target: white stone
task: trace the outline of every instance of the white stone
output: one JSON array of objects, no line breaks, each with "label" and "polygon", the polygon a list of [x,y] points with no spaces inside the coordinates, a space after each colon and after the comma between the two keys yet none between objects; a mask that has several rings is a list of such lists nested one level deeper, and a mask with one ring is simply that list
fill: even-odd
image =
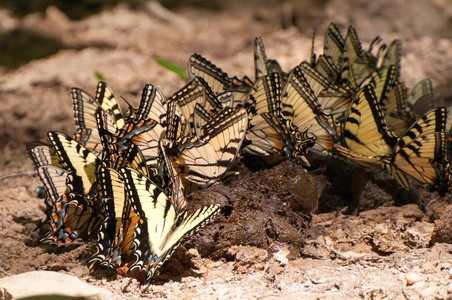
[{"label": "white stone", "polygon": [[417,282],[419,282],[421,280],[421,276],[419,274],[412,272],[406,274],[406,280],[407,286],[410,286]]},{"label": "white stone", "polygon": [[4,299],[5,296],[11,295],[13,299],[38,296],[42,297],[59,296],[83,298],[96,300],[111,299],[115,296],[108,290],[90,285],[73,276],[52,271],[33,271],[0,279],[0,299]]},{"label": "white stone", "polygon": [[420,292],[420,295],[422,299],[433,299],[438,292],[438,287],[434,286],[431,286],[425,289]]}]

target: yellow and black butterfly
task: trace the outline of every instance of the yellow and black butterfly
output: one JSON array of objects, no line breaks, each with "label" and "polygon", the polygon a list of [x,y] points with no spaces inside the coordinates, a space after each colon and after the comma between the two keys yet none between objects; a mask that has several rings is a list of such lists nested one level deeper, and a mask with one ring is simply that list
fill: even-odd
[{"label": "yellow and black butterfly", "polygon": [[167,125],[167,120],[166,101],[164,96],[158,88],[148,83],[143,89],[139,108],[133,113],[133,117],[127,119],[125,126],[115,133],[112,133],[113,130],[109,129],[110,125],[107,113],[99,111],[100,117],[97,121],[98,125],[98,130],[101,130],[105,139],[108,139],[104,146],[104,151],[106,147],[112,148],[112,152],[121,155],[121,153],[127,150],[131,143],[135,144],[142,152],[148,166],[152,168],[158,166],[159,155],[158,144],[159,140],[165,136],[165,128]]},{"label": "yellow and black butterfly", "polygon": [[63,168],[76,175],[80,178],[82,185],[81,189],[85,195],[89,193],[95,180],[95,172],[100,160],[89,150],[72,138],[62,133],[51,131],[48,133],[48,137],[58,157]]},{"label": "yellow and black butterfly", "polygon": [[70,242],[78,237],[78,233],[73,231],[70,226],[64,226],[64,220],[66,217],[66,212],[68,203],[67,190],[67,182],[70,172],[57,166],[49,165],[44,165],[37,168],[38,174],[43,184],[46,191],[47,197],[45,201],[46,207],[46,212],[47,217],[43,224],[48,224],[49,230],[44,236],[40,238],[40,242],[47,240],[49,240],[60,243]]},{"label": "yellow and black butterfly", "polygon": [[254,45],[254,52],[255,74],[255,78],[256,80],[261,77],[273,73],[277,73],[281,76],[282,86],[284,86],[286,82],[289,75],[288,73],[284,72],[279,64],[276,60],[267,58],[264,45],[261,37],[256,37]]},{"label": "yellow and black butterfly", "polygon": [[429,111],[415,122],[398,141],[393,150],[390,157],[386,156],[382,160],[390,175],[400,183],[405,189],[409,189],[409,184],[406,176],[407,174],[423,184],[433,186],[439,185],[443,175],[440,173],[441,165],[446,161],[446,140],[445,125],[447,112],[445,108],[437,108]]},{"label": "yellow and black butterfly", "polygon": [[137,217],[131,210],[130,202],[128,201],[124,187],[124,181],[122,176],[117,170],[125,167],[134,169],[150,179],[153,175],[149,171],[144,158],[138,147],[133,143],[120,155],[114,169],[103,165],[97,170],[99,184],[101,192],[102,206],[105,213],[105,217],[98,231],[98,241],[96,245],[97,249],[96,253],[85,262],[91,268],[99,262],[102,265],[115,268],[119,267],[131,257],[132,251],[132,243]]},{"label": "yellow and black butterfly", "polygon": [[403,83],[396,82],[387,94],[386,98],[381,100],[381,105],[386,122],[389,130],[393,131],[397,135],[402,135],[410,126],[416,119],[414,114],[407,104],[407,89]]},{"label": "yellow and black butterfly", "polygon": [[126,196],[123,177],[117,170],[111,168],[101,167],[98,172],[99,180],[102,192],[102,203],[106,216],[98,231],[98,240],[96,246],[97,250],[95,254],[88,259],[85,263],[92,269],[97,263],[108,267],[117,268],[121,267],[126,262],[132,258],[134,231],[138,221],[137,215],[132,212],[130,202]]},{"label": "yellow and black butterfly", "polygon": [[380,165],[388,170],[390,175],[400,183],[404,188],[409,189],[409,184],[404,174],[408,174],[424,184],[434,184],[439,178],[436,164],[441,163],[445,155],[445,131],[446,109],[438,108],[430,111],[416,121],[400,138],[387,128],[378,100],[371,85],[366,85],[358,95],[356,100],[352,105],[343,127],[342,132],[345,147],[338,146],[337,151],[342,155],[363,166]]},{"label": "yellow and black butterfly", "polygon": [[235,110],[231,108],[225,108],[202,127],[200,136],[189,139],[182,143],[173,142],[168,144],[165,148],[166,154],[171,157],[171,161],[176,171],[181,177],[202,187],[206,187],[220,180],[228,171],[232,166],[236,160],[247,129],[248,119],[247,112],[243,109]]},{"label": "yellow and black butterfly", "polygon": [[[51,240],[60,243],[67,243],[71,242],[80,235],[89,234],[94,228],[98,227],[102,212],[94,204],[94,202],[90,195],[85,195],[91,187],[91,183],[90,179],[84,182],[90,186],[86,190],[82,178],[88,174],[83,174],[85,170],[77,170],[83,175],[77,176],[74,165],[78,165],[77,164],[81,151],[70,149],[73,145],[77,145],[79,143],[64,135],[60,135],[56,133],[51,133],[54,138],[53,146],[46,145],[42,143],[31,143],[27,145],[27,151],[35,164],[39,176],[44,186],[46,197],[45,202],[46,208],[45,212],[47,217],[43,224],[48,224],[49,230],[39,241]],[[86,164],[86,170],[91,178],[93,170],[91,163],[96,163],[97,158],[92,154],[88,154],[87,162],[92,161]],[[66,137],[70,142],[66,145]],[[70,161],[72,158],[74,162]]]},{"label": "yellow and black butterfly", "polygon": [[358,94],[351,106],[342,126],[342,135],[343,140],[342,145],[354,152],[362,156],[372,157],[384,155],[390,153],[397,142],[398,138],[393,132],[388,129],[383,114],[373,87],[367,84]]},{"label": "yellow and black butterfly", "polygon": [[[218,99],[216,95],[203,78],[196,76],[181,89],[168,99],[168,114],[172,116],[172,118],[168,118],[168,131],[167,138],[171,140],[177,139],[177,137],[173,137],[174,128],[179,128],[185,132],[176,134],[176,136],[182,134],[186,137],[189,137],[195,134],[194,114],[196,105],[201,106],[208,114],[213,115],[222,110],[222,104]],[[177,124],[177,122],[185,122],[188,124]],[[176,121],[176,124],[170,123]],[[173,117],[176,114],[177,118]]]},{"label": "yellow and black butterfly", "polygon": [[425,114],[429,110],[433,108],[434,106],[432,102],[433,96],[433,92],[432,83],[430,79],[426,78],[427,79],[422,80],[415,85],[411,90],[408,96],[407,101],[411,107],[414,113],[419,116]]},{"label": "yellow and black butterfly", "polygon": [[341,59],[341,80],[353,89],[358,89],[365,80],[370,77],[377,68],[378,58],[381,52],[385,49],[386,45],[381,46],[376,55],[371,52],[374,45],[380,42],[380,37],[376,37],[371,43],[368,50],[363,50],[356,31],[351,25],[348,29],[347,34],[345,38],[344,49]]},{"label": "yellow and black butterfly", "polygon": [[49,145],[39,142],[32,142],[26,144],[26,151],[28,155],[32,160],[34,164],[36,169],[42,166],[49,165],[53,165],[59,167],[63,167],[60,161],[58,156],[53,148]]},{"label": "yellow and black butterfly", "polygon": [[372,49],[375,44],[379,43],[381,39],[377,36],[371,43],[368,50],[363,50],[356,31],[352,26],[349,26],[345,39],[341,34],[339,28],[333,23],[331,23],[325,35],[324,46],[324,54],[319,56],[315,64],[316,69],[320,73],[332,83],[347,88],[358,90],[364,81],[371,76],[373,72],[377,70],[378,59],[381,53],[387,46],[382,44],[376,55],[372,53]]},{"label": "yellow and black butterfly", "polygon": [[[256,80],[244,106],[247,110],[250,119],[248,131],[246,135],[247,142],[243,150],[247,153],[263,156],[270,156],[277,155],[281,158],[288,156],[300,156],[303,160],[308,148],[315,144],[315,137],[308,137],[306,128],[295,129],[290,119],[285,119],[282,114],[281,105],[281,81],[279,73],[271,73]],[[272,162],[275,159],[271,158]]]},{"label": "yellow and black butterfly", "polygon": [[297,66],[290,74],[282,95],[282,116],[286,119],[290,120],[292,125],[298,131],[303,132],[307,131],[309,135],[315,137],[315,145],[311,148],[327,154],[334,149],[334,143],[339,132],[338,126],[332,117],[324,113],[322,107],[304,75],[303,74],[301,67]]},{"label": "yellow and black butterfly", "polygon": [[[324,41],[324,56],[326,60],[330,62],[333,66],[337,66],[340,64],[345,47],[345,40],[342,35],[337,25],[331,22],[325,34]],[[322,73],[324,72],[318,70]]]},{"label": "yellow and black butterfly", "polygon": [[179,211],[175,209],[169,197],[151,180],[135,170],[127,168],[124,168],[119,170],[123,177],[128,198],[131,205],[131,210],[136,215],[136,219],[133,241],[132,263],[130,267],[129,271],[137,268],[141,271],[146,272],[146,278],[144,284],[148,284],[157,269],[161,266],[171,255],[184,238],[194,233],[211,221],[215,215],[219,213],[220,209],[220,204],[215,204],[204,206],[191,214],[187,211]]},{"label": "yellow and black butterfly", "polygon": [[336,120],[342,120],[345,114],[348,110],[352,101],[352,92],[332,83],[326,78],[321,73],[306,62],[302,62],[299,67],[307,81],[314,94],[317,98],[325,114],[330,115]]},{"label": "yellow and black butterfly", "polygon": [[400,39],[396,39],[390,44],[385,53],[381,61],[380,68],[381,69],[383,69],[392,65],[395,66],[395,77],[397,81],[398,81],[401,74],[401,69],[402,47],[402,42]]},{"label": "yellow and black butterfly", "polygon": [[112,134],[117,134],[119,130],[124,126],[125,121],[117,99],[112,90],[105,82],[101,81],[98,84],[95,98],[85,91],[78,88],[72,88],[71,91],[73,103],[76,131],[74,138],[80,143],[98,156],[102,152],[100,138],[97,128],[95,114],[96,110],[100,109],[105,112],[104,122],[110,125],[108,127]]},{"label": "yellow and black butterfly", "polygon": [[[51,223],[52,230],[46,238],[62,243],[71,242],[78,236],[92,233],[98,228],[103,217],[103,212],[100,204],[97,198],[97,186],[95,182],[96,171],[99,161],[95,155],[75,140],[64,134],[55,132],[49,132],[48,136],[62,167],[56,172],[54,168],[52,172],[43,172],[41,178],[47,190],[53,189],[52,185],[54,185],[56,181],[61,182],[61,176],[64,176],[66,183],[66,188],[64,194],[60,193],[62,189],[58,189],[58,193],[54,192],[49,195],[50,210],[52,214],[51,219]],[[44,166],[41,168],[48,168],[48,166]]]},{"label": "yellow and black butterfly", "polygon": [[[311,59],[311,65],[323,78],[327,79],[330,83],[335,85],[340,82],[340,76],[342,57],[344,50],[345,45],[345,41],[337,25],[331,22],[324,36],[324,53],[318,56],[317,60]],[[311,57],[313,58],[316,56],[312,53]]]},{"label": "yellow and black butterfly", "polygon": [[241,79],[235,76],[230,78],[226,73],[211,62],[199,54],[195,53],[189,59],[187,70],[188,72],[189,79],[192,79],[197,76],[203,78],[211,88],[215,94],[219,95],[227,91],[233,93],[233,99],[234,107],[240,104],[243,104],[253,83],[247,76]]}]

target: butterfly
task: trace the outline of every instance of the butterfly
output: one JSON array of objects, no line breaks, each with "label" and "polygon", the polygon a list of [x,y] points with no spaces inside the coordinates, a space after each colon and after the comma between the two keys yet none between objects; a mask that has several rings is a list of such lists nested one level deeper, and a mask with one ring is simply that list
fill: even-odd
[{"label": "butterfly", "polygon": [[324,55],[325,59],[332,63],[332,65],[339,65],[345,46],[345,40],[342,35],[337,25],[331,22],[325,34],[324,41]]},{"label": "butterfly", "polygon": [[103,217],[100,213],[88,198],[82,197],[79,188],[80,182],[77,181],[78,177],[72,173],[62,168],[51,165],[46,165],[38,167],[38,174],[45,187],[47,195],[46,204],[46,212],[50,230],[39,241],[51,240],[58,243],[69,243],[76,239],[77,237],[92,233],[99,227]]},{"label": "butterfly", "polygon": [[136,109],[129,105],[129,112],[127,113],[126,124],[134,123],[138,123],[145,120],[152,119],[157,121],[162,124],[166,124],[166,107],[167,101],[160,89],[155,86],[151,84],[146,84],[142,91],[140,103],[138,108]]},{"label": "butterfly", "polygon": [[[56,178],[63,176],[65,181],[65,190],[62,194],[62,188],[50,194],[47,201],[48,209],[51,214],[51,223],[52,230],[50,234],[52,239],[58,242],[63,243],[73,241],[78,235],[90,234],[97,229],[103,217],[103,212],[100,204],[97,199],[98,193],[95,177],[96,171],[99,161],[97,157],[90,151],[70,137],[64,134],[50,131],[48,134],[49,139],[62,167],[50,165],[40,167],[44,170],[52,166],[53,172],[42,173],[40,177],[44,184],[46,190],[54,190]],[[67,235],[60,235],[62,229]],[[61,183],[63,179],[59,178],[57,182]],[[54,168],[59,168],[57,173]]]},{"label": "butterfly", "polygon": [[[180,129],[183,129],[185,136],[195,134],[194,111],[196,105],[201,106],[208,114],[213,115],[219,112],[222,108],[222,104],[204,79],[200,77],[196,76],[181,89],[168,99],[168,106],[169,114],[178,116],[179,119],[169,118],[169,126],[168,132],[170,133],[174,132],[173,127],[180,126]],[[171,121],[181,122],[186,124],[175,125],[174,123],[170,123]],[[169,140],[174,140],[169,133],[168,136]]]},{"label": "butterfly", "polygon": [[215,204],[204,206],[191,214],[187,211],[179,211],[175,209],[169,197],[154,183],[148,178],[133,169],[124,168],[119,171],[122,174],[127,195],[131,205],[131,209],[136,216],[136,220],[133,241],[133,262],[130,266],[129,271],[137,268],[141,271],[146,272],[146,278],[144,284],[148,284],[157,269],[161,266],[171,255],[184,238],[193,234],[212,220],[215,215],[219,213],[220,209],[220,204]]},{"label": "butterfly", "polygon": [[147,164],[151,168],[155,168],[158,164],[159,157],[158,142],[161,138],[165,136],[165,128],[167,125],[167,119],[166,100],[160,89],[148,83],[143,89],[139,107],[131,113],[124,126],[115,133],[111,128],[111,124],[109,121],[108,114],[99,110],[99,115],[96,121],[98,130],[102,131],[103,138],[107,140],[104,144],[103,149],[105,150],[111,148],[110,152],[120,155],[122,152],[127,150],[131,143],[136,144],[143,154]]},{"label": "butterfly", "polygon": [[60,164],[59,158],[54,149],[49,145],[39,142],[32,142],[26,144],[26,151],[28,155],[32,160],[34,164],[36,169],[41,166],[48,165],[53,165],[58,167],[62,167],[61,162]]},{"label": "butterfly", "polygon": [[426,78],[427,79],[422,80],[415,85],[411,90],[408,96],[407,101],[416,115],[422,115],[434,107],[432,102],[433,96],[433,92],[432,83],[430,79]]},{"label": "butterfly", "polygon": [[445,129],[446,111],[443,107],[429,111],[415,122],[400,138],[388,129],[385,122],[375,94],[371,85],[366,85],[359,94],[357,100],[353,103],[343,128],[344,144],[347,148],[338,147],[338,152],[360,164],[366,166],[378,164],[387,169],[390,175],[400,183],[406,189],[410,188],[405,173],[426,184],[433,184],[438,178],[436,164],[444,161],[445,145]]},{"label": "butterfly", "polygon": [[406,175],[411,176],[423,184],[432,185],[438,185],[442,176],[439,171],[441,164],[445,161],[446,145],[446,135],[445,131],[446,113],[446,108],[438,108],[429,111],[415,122],[398,141],[394,148],[390,157],[383,157],[383,162],[390,175],[400,183],[405,189],[409,189],[409,184]]},{"label": "butterfly", "polygon": [[95,254],[88,259],[85,263],[91,268],[99,262],[102,265],[115,268],[120,267],[131,255],[131,242],[133,239],[133,232],[135,227],[136,217],[131,210],[130,204],[126,196],[123,177],[118,170],[125,167],[134,169],[150,179],[153,175],[149,171],[144,158],[138,147],[134,144],[130,144],[127,150],[122,153],[117,162],[114,168],[108,167],[104,164],[101,165],[97,173],[101,192],[102,206],[105,213],[105,217],[98,231],[98,241],[96,245],[97,250]]},{"label": "butterfly", "polygon": [[390,153],[397,142],[398,137],[391,131],[387,127],[382,110],[379,104],[376,94],[372,85],[366,85],[357,95],[349,110],[342,127],[342,131],[341,135],[343,139],[342,145],[356,153],[365,156],[371,157],[384,155]]},{"label": "butterfly", "polygon": [[101,166],[98,173],[102,197],[102,205],[105,212],[105,217],[99,229],[96,247],[97,251],[85,263],[90,269],[98,263],[105,266],[116,268],[120,267],[126,259],[132,255],[132,242],[137,219],[135,214],[131,216],[131,207],[126,195],[124,187],[124,181],[121,174],[114,169]]},{"label": "butterfly", "polygon": [[364,50],[358,37],[356,30],[350,26],[344,39],[337,25],[331,23],[325,34],[324,45],[324,54],[319,56],[315,64],[316,69],[324,77],[328,79],[331,83],[336,84],[345,88],[350,88],[355,90],[359,89],[363,82],[372,75],[377,68],[378,60],[380,54],[387,46],[382,44],[376,55],[372,53],[372,49],[375,44],[379,43],[381,39],[377,36],[371,43],[368,50]]},{"label": "butterfly", "polygon": [[299,130],[303,131],[307,130],[309,134],[315,137],[315,145],[311,148],[328,154],[334,148],[335,136],[339,133],[335,123],[332,117],[324,113],[322,108],[314,92],[311,88],[307,80],[303,74],[301,67],[297,66],[290,74],[282,95],[282,115],[285,119],[289,119],[293,125]]},{"label": "butterfly", "polygon": [[178,173],[171,161],[171,157],[168,155],[167,150],[172,147],[172,142],[166,139],[162,139],[159,143],[160,152],[162,160],[163,170],[166,178],[164,187],[165,193],[172,196],[171,200],[174,205],[175,209],[179,211],[184,209],[187,205],[185,195],[197,190],[196,184],[193,184],[187,180],[182,180]]},{"label": "butterfly", "polygon": [[247,112],[243,109],[235,110],[231,108],[225,108],[208,122],[201,129],[201,135],[188,140],[184,144],[174,143],[169,143],[165,150],[167,155],[173,158],[171,161],[177,173],[182,177],[202,187],[206,187],[213,184],[222,178],[232,166],[236,160],[247,129],[248,119]]},{"label": "butterfly", "polygon": [[361,43],[359,40],[356,30],[350,25],[347,32],[344,43],[344,50],[341,57],[341,80],[353,89],[359,88],[364,81],[371,76],[373,72],[377,69],[378,58],[381,52],[385,49],[386,45],[382,45],[378,51],[377,55],[372,54],[372,49],[375,44],[379,43],[381,39],[377,36],[371,43],[368,50],[362,49]]},{"label": "butterfly", "polygon": [[401,70],[402,48],[402,41],[399,39],[395,39],[397,40],[393,40],[387,49],[381,61],[380,68],[381,69],[383,69],[392,65],[395,67],[395,77],[398,81],[401,74]]},{"label": "butterfly", "polygon": [[299,67],[307,81],[314,94],[317,98],[325,114],[332,116],[336,120],[342,120],[345,114],[348,110],[352,101],[352,92],[330,82],[321,73],[306,62],[302,62]]},{"label": "butterfly", "polygon": [[410,126],[416,119],[415,115],[409,107],[407,103],[407,89],[404,84],[399,82],[395,82],[391,89],[388,92],[386,97],[380,101],[384,116],[389,129],[397,135],[402,135]]},{"label": "butterfly", "polygon": [[283,71],[281,67],[277,61],[273,59],[268,59],[266,55],[265,48],[261,37],[255,37],[254,50],[255,75],[256,80],[261,77],[273,73],[277,73],[280,75],[282,82],[282,86],[284,86],[289,74]]},{"label": "butterfly", "polygon": [[117,134],[119,130],[124,126],[125,121],[117,99],[112,90],[107,83],[100,81],[98,84],[95,98],[85,91],[78,88],[72,88],[71,93],[72,97],[76,130],[74,137],[77,141],[97,155],[102,151],[99,133],[98,134],[95,115],[96,110],[101,109],[105,112],[105,123],[109,124],[108,127],[112,134]]},{"label": "butterfly", "polygon": [[243,104],[243,102],[246,98],[248,93],[252,86],[253,82],[246,76],[240,80],[237,76],[229,77],[226,73],[211,62],[199,54],[195,53],[189,59],[187,70],[190,80],[197,76],[202,77],[211,88],[214,93],[218,95],[228,91],[233,94],[233,99],[234,107],[239,104]]},{"label": "butterfly", "polygon": [[244,106],[247,110],[250,119],[248,131],[246,135],[247,142],[243,150],[247,153],[255,155],[270,156],[274,154],[280,155],[281,157],[298,155],[302,157],[306,154],[308,148],[314,144],[314,138],[308,136],[307,131],[302,129],[296,131],[293,126],[290,119],[284,119],[282,114],[281,105],[281,82],[279,73],[271,73],[256,80]]}]

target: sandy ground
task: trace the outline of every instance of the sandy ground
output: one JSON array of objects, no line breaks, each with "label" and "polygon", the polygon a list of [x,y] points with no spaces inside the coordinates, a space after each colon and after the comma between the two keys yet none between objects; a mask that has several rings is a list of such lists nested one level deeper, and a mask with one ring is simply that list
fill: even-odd
[{"label": "sandy ground", "polygon": [[[94,242],[77,242],[63,249],[50,244],[34,245],[38,235],[36,225],[44,219],[44,203],[34,192],[40,181],[30,175],[0,180],[0,277],[36,270],[54,270],[74,275],[91,283],[115,291],[118,299],[140,298],[227,299],[319,298],[412,299],[452,298],[452,201],[418,189],[419,199],[405,202],[393,200],[377,186],[365,182],[357,197],[328,206],[323,192],[332,181],[324,178],[334,167],[326,167],[306,176],[295,163],[285,162],[277,167],[253,173],[246,170],[226,186],[215,186],[193,196],[193,201],[219,202],[232,207],[232,215],[223,214],[177,251],[148,290],[142,291],[137,282],[103,269],[90,274],[82,263],[94,250]],[[132,10],[122,5],[81,21],[71,22],[58,11],[49,8],[45,17],[34,15],[18,21],[2,10],[0,28],[6,30],[19,26],[57,37],[69,46],[104,44],[102,48],[86,47],[81,50],[63,50],[47,58],[33,61],[11,72],[0,71],[0,148],[0,176],[33,171],[32,163],[26,158],[24,143],[37,140],[45,141],[46,131],[55,130],[70,134],[74,132],[70,87],[76,86],[93,93],[97,82],[96,73],[101,74],[117,93],[136,105],[146,82],[157,85],[169,96],[185,83],[176,75],[158,65],[152,58],[161,57],[183,67],[192,53],[199,52],[232,75],[253,77],[253,39],[262,35],[269,57],[277,59],[286,71],[309,57],[314,26],[316,31],[316,51],[321,53],[324,31],[332,20],[345,32],[348,24],[353,24],[365,46],[378,34],[388,43],[397,37],[403,40],[402,77],[409,87],[425,77],[431,78],[438,93],[438,103],[446,105],[451,93],[449,87],[452,80],[452,40],[451,29],[452,7],[445,0],[425,1],[349,1],[329,0],[320,5],[307,0],[283,5],[276,1],[266,1],[262,7],[259,1],[238,2],[219,12],[190,8],[168,11],[151,3],[142,9]],[[298,211],[284,207],[290,201],[280,188],[293,188],[288,193],[297,194],[296,202],[306,204]],[[247,219],[253,212],[270,227],[250,228]],[[267,202],[257,207],[254,192]],[[297,179],[308,189],[300,193]],[[214,235],[226,242],[215,245]],[[315,213],[309,218],[305,211],[310,209]],[[282,28],[291,21],[296,27]],[[357,208],[349,211],[350,202]]]}]

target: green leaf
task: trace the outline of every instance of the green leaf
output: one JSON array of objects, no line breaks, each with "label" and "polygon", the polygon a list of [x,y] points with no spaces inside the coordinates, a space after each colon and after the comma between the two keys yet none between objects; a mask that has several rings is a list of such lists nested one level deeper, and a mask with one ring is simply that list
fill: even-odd
[{"label": "green leaf", "polygon": [[164,59],[156,58],[154,58],[156,62],[165,68],[175,73],[181,78],[185,81],[187,81],[187,78],[185,74],[185,69],[181,67],[175,65],[169,61]]},{"label": "green leaf", "polygon": [[96,71],[95,75],[97,79],[101,81],[105,81],[105,79],[103,75],[101,73],[97,72]]}]

